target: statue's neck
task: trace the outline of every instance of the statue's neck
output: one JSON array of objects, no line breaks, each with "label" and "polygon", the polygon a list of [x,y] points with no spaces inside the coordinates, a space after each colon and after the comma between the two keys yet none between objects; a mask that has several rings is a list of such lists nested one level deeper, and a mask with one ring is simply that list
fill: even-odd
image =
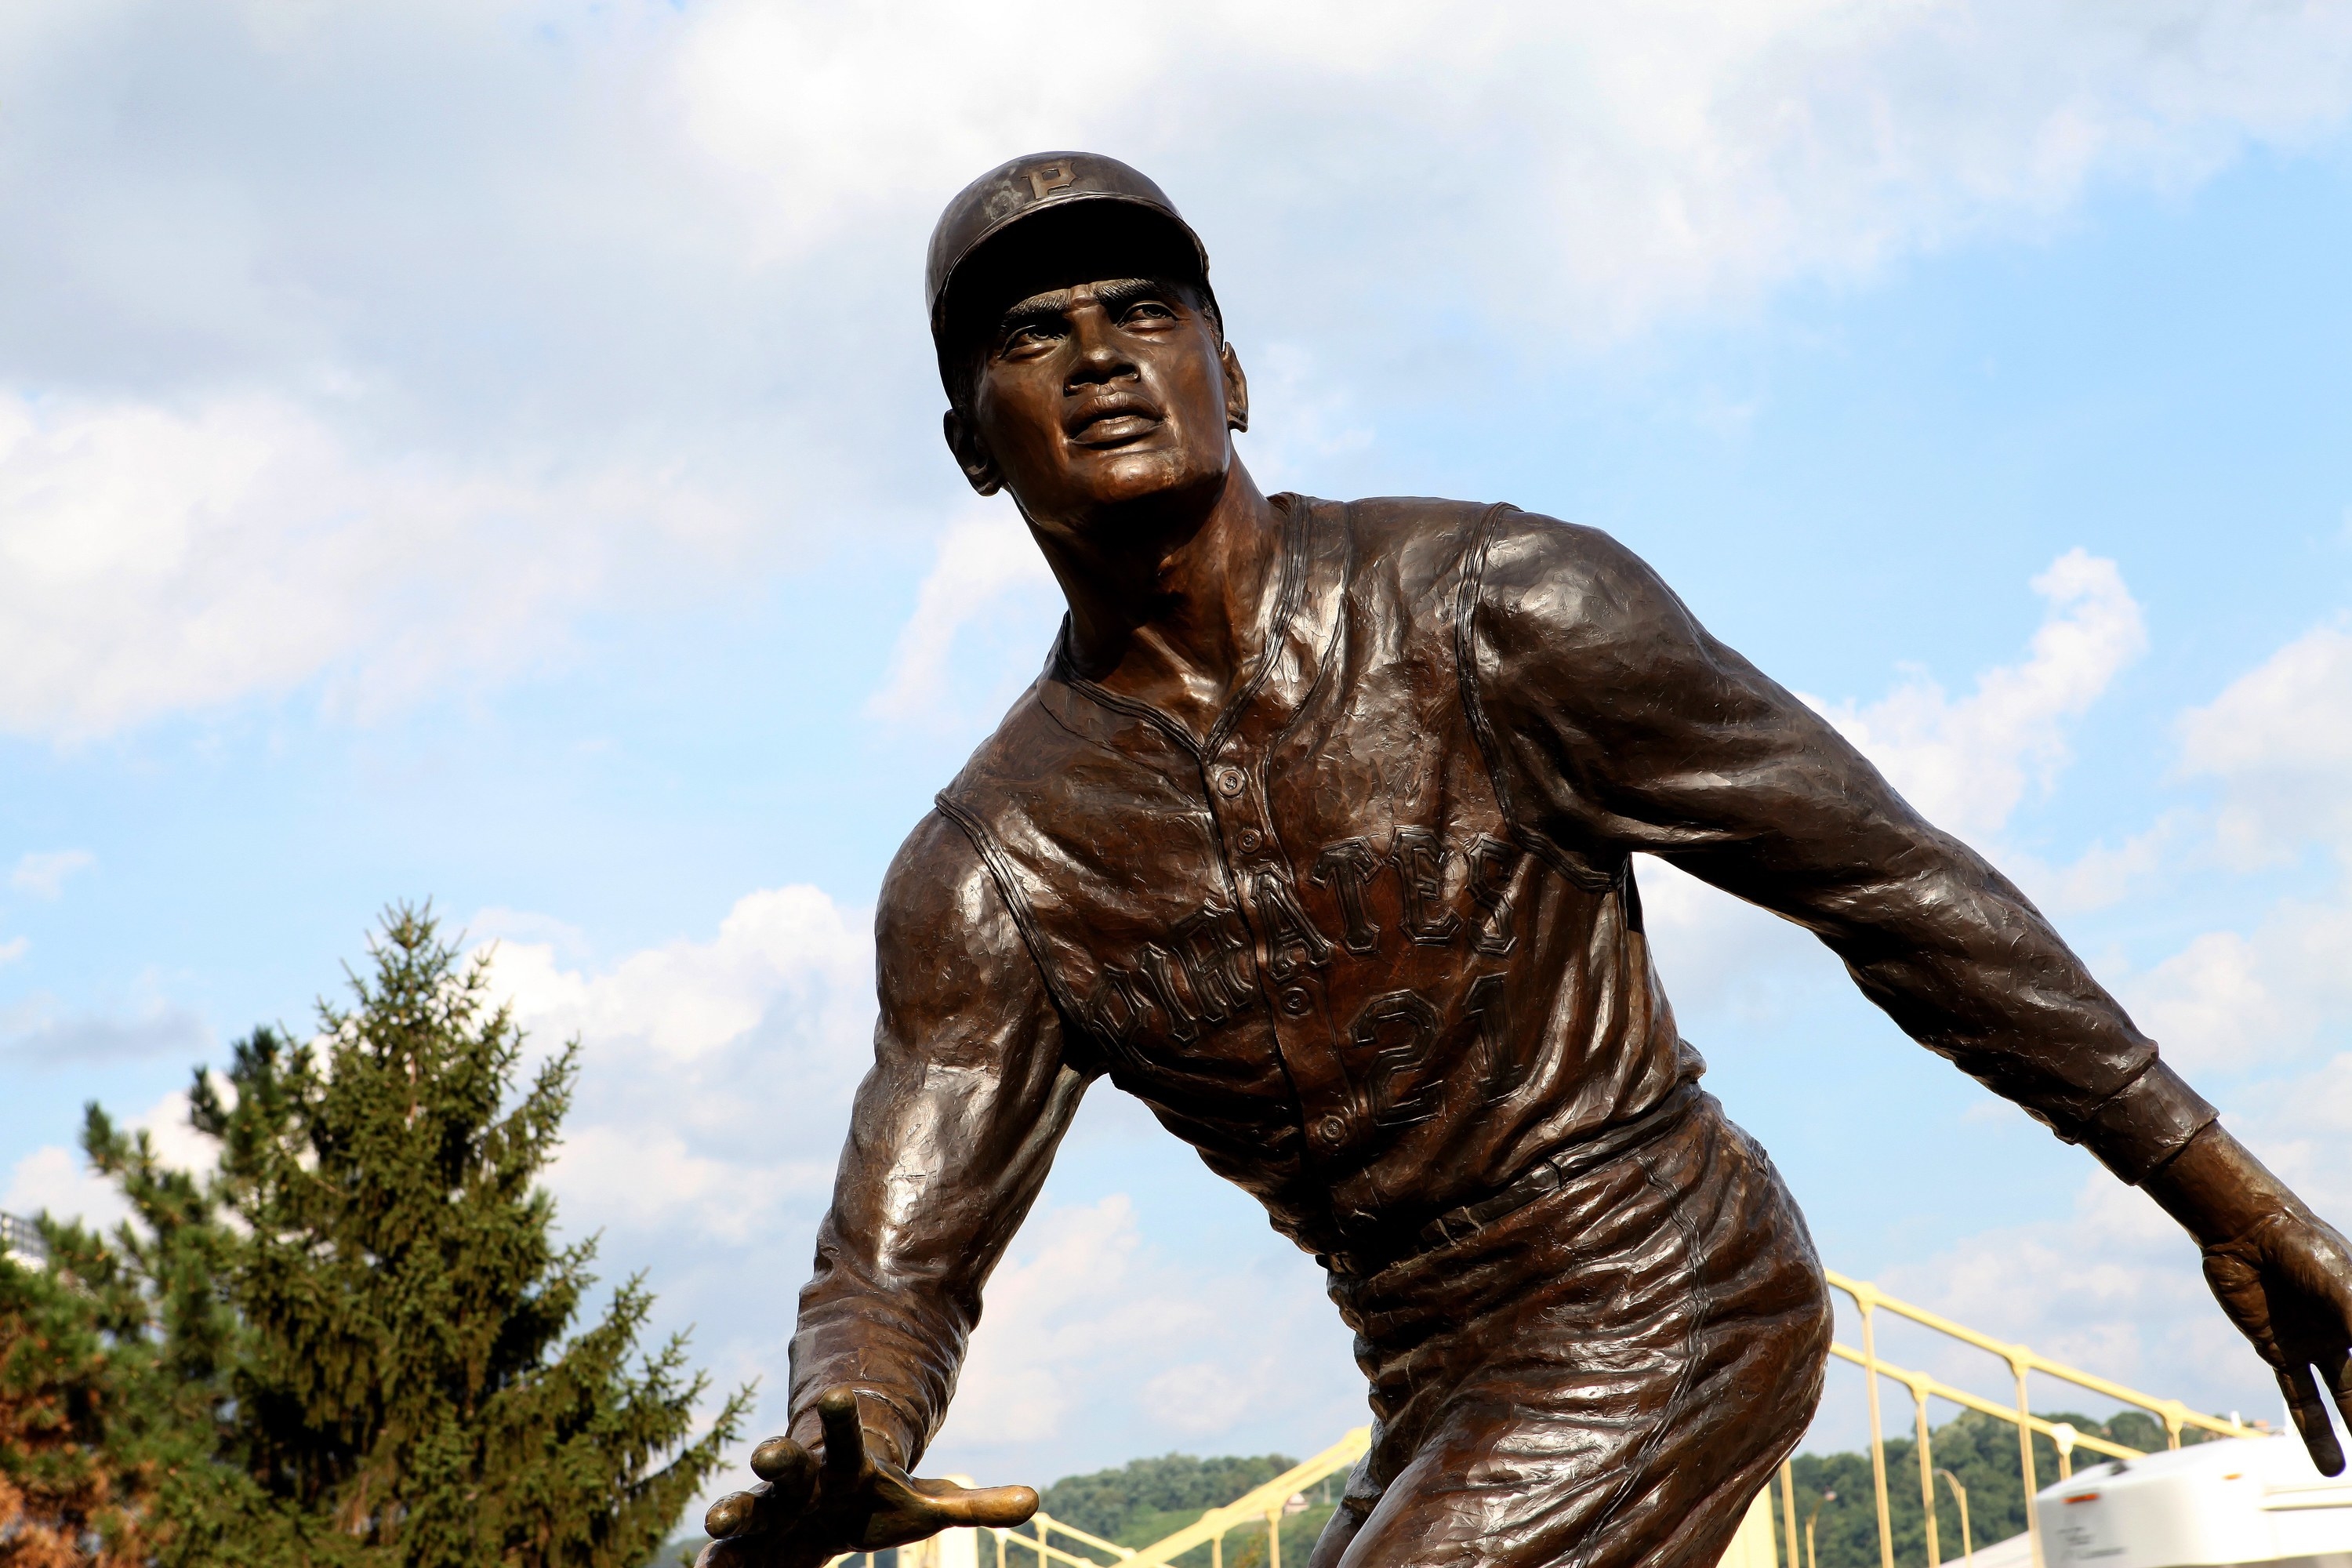
[{"label": "statue's neck", "polygon": [[1257,650],[1282,546],[1283,516],[1235,458],[1220,490],[1197,521],[1179,519],[1126,550],[1100,552],[1066,548],[1043,530],[1037,535],[1071,607],[1069,655],[1079,674],[1121,695],[1150,703],[1202,736],[1244,679]]}]

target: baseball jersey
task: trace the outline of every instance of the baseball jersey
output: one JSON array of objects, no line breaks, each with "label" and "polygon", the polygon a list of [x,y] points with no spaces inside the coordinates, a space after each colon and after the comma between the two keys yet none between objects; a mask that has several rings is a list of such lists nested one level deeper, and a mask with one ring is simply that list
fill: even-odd
[{"label": "baseball jersey", "polygon": [[[925,855],[965,865],[972,880],[930,925],[994,899],[1026,962],[992,970],[980,1030],[938,1012],[897,1034],[936,1033],[954,1070],[926,1067],[923,1039],[893,1038],[861,1102],[794,1346],[794,1408],[834,1383],[855,1383],[889,1410],[909,1459],[942,1412],[986,1272],[1025,1210],[1083,1082],[1105,1075],[1265,1205],[1275,1226],[1313,1253],[1375,1257],[1402,1248],[1432,1217],[1495,1192],[1532,1163],[1638,1117],[1701,1071],[1653,967],[1632,857],[1644,851],[1810,927],[1906,1032],[2137,1180],[2211,1118],[2023,895],[1977,855],[1922,820],[1827,721],[1706,632],[1648,568],[1605,534],[1505,507],[1396,498],[1345,503],[1277,497],[1282,541],[1254,663],[1205,733],[1085,678],[1063,647],[939,801]],[[952,964],[952,933],[901,940]],[[1000,1153],[959,1160],[943,1126]],[[892,952],[882,952],[885,1035],[891,1035]]]}]

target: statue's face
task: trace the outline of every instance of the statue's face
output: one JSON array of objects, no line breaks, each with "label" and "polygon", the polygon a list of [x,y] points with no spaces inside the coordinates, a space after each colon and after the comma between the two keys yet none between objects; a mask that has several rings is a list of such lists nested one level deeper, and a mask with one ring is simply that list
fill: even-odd
[{"label": "statue's face", "polygon": [[1212,321],[1181,287],[1146,279],[1114,279],[1052,288],[1020,300],[1003,312],[986,343],[976,375],[963,438],[951,437],[975,484],[997,480],[1010,487],[1034,521],[1083,531],[1095,518],[1139,503],[1213,500],[1233,462],[1227,426],[1243,405],[1239,369]]}]

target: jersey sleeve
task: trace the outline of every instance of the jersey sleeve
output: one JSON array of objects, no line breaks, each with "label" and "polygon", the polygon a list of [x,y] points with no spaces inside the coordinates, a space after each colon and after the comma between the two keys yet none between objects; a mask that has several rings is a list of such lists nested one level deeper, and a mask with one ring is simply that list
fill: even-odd
[{"label": "jersey sleeve", "polygon": [[1809,928],[1842,959],[1860,988],[1906,1032],[2136,1183],[2154,1171],[2216,1113],[2178,1078],[2026,896],[1974,851],[1922,819],[1828,721],[1706,632],[1648,566],[1603,533],[1525,514],[1507,514],[1490,525],[1466,582],[1465,641],[1478,728],[1500,791],[1517,827],[1586,865],[1622,865],[1628,852],[1645,851]]},{"label": "jersey sleeve", "polygon": [[822,1391],[845,1384],[859,1392],[863,1425],[911,1468],[943,1419],[988,1278],[1034,1199],[1092,1073],[1066,1058],[1062,1026],[1000,894],[961,832],[934,815],[907,842],[887,877],[877,918],[878,1015],[873,1067],[858,1089],[831,1205],[818,1231],[814,1276],[803,1291],[792,1353],[793,1436],[810,1443],[819,1435],[813,1405]]}]

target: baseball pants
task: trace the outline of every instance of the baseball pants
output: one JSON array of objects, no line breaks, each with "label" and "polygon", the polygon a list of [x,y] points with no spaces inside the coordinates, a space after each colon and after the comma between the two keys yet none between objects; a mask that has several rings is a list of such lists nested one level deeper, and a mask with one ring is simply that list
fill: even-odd
[{"label": "baseball pants", "polygon": [[1463,1238],[1357,1278],[1334,1272],[1329,1288],[1356,1339],[1375,1415],[1372,1445],[1317,1546],[1308,1568],[1715,1568],[1752,1500],[1807,1428],[1820,1396],[1832,1321],[1827,1290],[1803,1218],[1765,1152],[1701,1092],[1688,1111],[1652,1138]]}]

